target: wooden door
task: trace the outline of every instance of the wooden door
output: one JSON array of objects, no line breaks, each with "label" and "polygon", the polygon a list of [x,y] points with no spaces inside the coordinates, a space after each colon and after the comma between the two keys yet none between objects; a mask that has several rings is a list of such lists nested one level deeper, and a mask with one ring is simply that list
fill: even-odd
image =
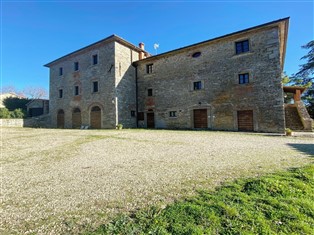
[{"label": "wooden door", "polygon": [[96,106],[95,106],[91,109],[90,118],[90,127],[93,129],[101,129],[101,111],[100,107]]},{"label": "wooden door", "polygon": [[195,109],[194,112],[194,128],[208,128],[208,122],[207,113],[207,109]]},{"label": "wooden door", "polygon": [[147,113],[147,128],[155,128],[154,117],[154,113]]},{"label": "wooden door", "polygon": [[241,131],[254,131],[253,118],[253,111],[251,110],[242,110],[244,111],[239,111],[237,112],[238,120],[238,130]]},{"label": "wooden door", "polygon": [[72,128],[78,129],[80,128],[82,123],[81,120],[81,112],[79,108],[77,108],[73,110],[72,115]]},{"label": "wooden door", "polygon": [[57,128],[64,128],[64,122],[65,124],[64,118],[65,120],[64,116],[64,112],[63,110],[59,110],[57,116]]}]

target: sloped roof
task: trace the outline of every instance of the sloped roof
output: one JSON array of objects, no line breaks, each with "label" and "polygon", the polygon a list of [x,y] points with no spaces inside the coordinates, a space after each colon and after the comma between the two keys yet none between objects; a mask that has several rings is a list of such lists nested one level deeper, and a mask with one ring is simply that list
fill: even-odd
[{"label": "sloped roof", "polygon": [[45,67],[49,67],[54,64],[63,60],[66,58],[81,52],[95,46],[102,44],[106,44],[111,42],[114,41],[118,42],[123,45],[138,52],[143,52],[150,55],[148,52],[132,44],[120,37],[114,34],[110,36],[94,43],[82,48],[70,53],[55,60],[44,65]]}]

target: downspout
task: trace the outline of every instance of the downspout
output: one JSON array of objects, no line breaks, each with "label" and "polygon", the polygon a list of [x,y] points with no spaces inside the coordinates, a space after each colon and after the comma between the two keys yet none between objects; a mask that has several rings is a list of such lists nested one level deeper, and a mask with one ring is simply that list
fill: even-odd
[{"label": "downspout", "polygon": [[135,67],[135,71],[136,87],[136,126],[138,129],[138,75],[137,64]]}]

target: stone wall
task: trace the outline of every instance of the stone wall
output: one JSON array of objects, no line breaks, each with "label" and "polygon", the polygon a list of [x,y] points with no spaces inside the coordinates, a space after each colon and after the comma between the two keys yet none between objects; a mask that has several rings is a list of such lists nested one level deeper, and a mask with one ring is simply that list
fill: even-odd
[{"label": "stone wall", "polygon": [[115,42],[115,57],[116,85],[117,106],[118,118],[118,123],[123,124],[124,127],[128,128],[132,128],[136,127],[136,116],[131,116],[131,110],[135,115],[136,111],[136,80],[135,67],[131,66],[133,62],[139,60],[139,53],[132,50],[124,46],[117,42]]},{"label": "stone wall", "polygon": [[[168,53],[162,56],[152,57],[137,63],[139,97],[138,95],[139,112],[155,112],[155,128],[193,128],[193,109],[207,109],[208,119],[208,128],[215,130],[229,130],[238,131],[237,111],[244,110],[253,110],[254,131],[265,132],[284,132],[284,115],[283,94],[281,80],[281,68],[279,50],[279,39],[277,27],[255,30],[241,33],[184,49]],[[250,44],[250,51],[239,55],[235,54],[235,42],[248,39]],[[238,74],[249,73],[250,79],[249,84],[239,84]],[[193,82],[202,82],[202,90],[193,90]],[[153,64],[153,72],[148,74],[145,67],[149,64]],[[176,111],[177,117],[169,117],[169,111]],[[202,52],[198,58],[191,57],[196,52]],[[153,96],[148,96],[148,89],[153,89]],[[146,119],[141,125],[146,126]]]},{"label": "stone wall", "polygon": [[25,119],[0,119],[0,126],[3,127],[24,127]]},{"label": "stone wall", "polygon": [[44,115],[42,116],[24,119],[0,119],[0,126],[3,127],[28,127],[43,128],[47,128],[51,127],[50,122],[50,116],[48,115]]}]

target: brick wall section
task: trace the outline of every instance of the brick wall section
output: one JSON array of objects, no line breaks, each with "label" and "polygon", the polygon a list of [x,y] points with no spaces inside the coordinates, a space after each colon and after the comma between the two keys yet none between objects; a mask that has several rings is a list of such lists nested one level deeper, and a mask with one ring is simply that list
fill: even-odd
[{"label": "brick wall section", "polygon": [[[184,49],[173,53],[168,53],[160,57],[154,57],[138,62],[139,112],[147,112],[152,109],[155,114],[155,128],[193,128],[193,109],[207,109],[208,119],[208,129],[238,131],[237,116],[237,110],[253,110],[254,131],[267,132],[284,132],[284,113],[283,94],[281,80],[281,69],[279,47],[279,33],[277,27],[246,32]],[[235,42],[247,39],[250,43],[250,52],[237,55],[235,53]],[[238,73],[250,73],[250,84],[239,84]],[[196,80],[202,82],[204,89],[193,91],[193,84]],[[153,74],[146,74],[146,65],[153,63]],[[148,97],[146,91],[153,88],[153,97]],[[177,117],[169,117],[169,111],[176,111]],[[192,54],[198,51],[202,54],[198,57],[193,59]],[[146,126],[146,121],[140,122],[140,126]]]}]

